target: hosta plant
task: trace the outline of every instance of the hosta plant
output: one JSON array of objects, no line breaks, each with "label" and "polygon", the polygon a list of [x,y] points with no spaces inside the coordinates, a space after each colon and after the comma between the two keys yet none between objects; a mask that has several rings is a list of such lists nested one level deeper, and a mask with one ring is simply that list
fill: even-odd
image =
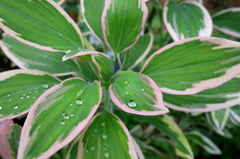
[{"label": "hosta plant", "polygon": [[[0,28],[5,32],[0,43],[1,48],[7,57],[13,61],[20,69],[13,70],[0,73],[0,156],[5,159],[16,158],[20,159],[47,158],[82,158],[86,159],[105,158],[123,159],[132,158],[145,158],[141,148],[145,148],[139,139],[134,136],[134,128],[131,133],[120,118],[124,116],[130,116],[133,120],[150,124],[168,136],[174,143],[176,155],[185,158],[194,158],[193,153],[187,138],[206,148],[211,153],[219,154],[220,150],[205,136],[199,132],[183,132],[170,116],[165,115],[169,112],[169,108],[186,112],[195,112],[199,113],[213,111],[207,118],[216,125],[216,130],[222,130],[231,107],[240,104],[239,87],[240,59],[240,43],[211,36],[214,20],[216,27],[223,31],[230,30],[231,34],[239,36],[239,28],[225,25],[218,17],[233,11],[239,16],[239,9],[228,10],[215,15],[213,20],[200,1],[193,0],[187,1],[168,0],[162,8],[163,20],[169,33],[175,42],[162,47],[154,53],[150,53],[153,42],[153,34],[146,24],[148,13],[148,9],[145,0],[130,0],[126,1],[114,0],[81,0],[79,21],[88,27],[91,36],[95,36],[102,46],[98,48],[93,46],[84,35],[76,24],[60,5],[64,1],[42,0],[20,0],[16,2],[8,0],[0,0]],[[27,117],[22,128],[14,123],[11,119]],[[62,156],[55,152],[61,149],[62,149]],[[216,112],[220,109],[224,109],[224,112]],[[225,118],[220,120],[223,113]],[[230,111],[234,114],[234,108]]]}]

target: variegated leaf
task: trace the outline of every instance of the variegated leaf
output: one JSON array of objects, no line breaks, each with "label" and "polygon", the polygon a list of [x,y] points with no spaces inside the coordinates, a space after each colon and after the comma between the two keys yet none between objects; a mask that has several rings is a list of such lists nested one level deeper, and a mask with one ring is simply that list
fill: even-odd
[{"label": "variegated leaf", "polygon": [[240,126],[240,105],[239,104],[235,106],[230,108],[230,113],[229,118],[232,122],[233,123],[238,126]]},{"label": "variegated leaf", "polygon": [[110,113],[106,111],[104,111],[104,112],[95,116],[84,131],[81,136],[79,143],[79,147],[78,158],[81,159],[92,159],[98,158],[100,159],[109,158],[118,159],[116,158],[127,159],[138,159],[132,139],[127,129],[120,119],[113,114]]},{"label": "variegated leaf", "polygon": [[80,50],[76,51],[70,52],[63,56],[62,61],[65,61],[69,59],[72,59],[84,61],[92,61],[91,55],[99,54],[103,54],[103,55],[105,54],[96,51],[90,50],[81,50],[79,51]]},{"label": "variegated leaf", "polygon": [[224,109],[213,111],[210,112],[210,117],[214,124],[217,129],[223,130],[225,126],[228,119],[229,114],[230,110],[231,109],[227,108],[225,109]]},{"label": "variegated leaf", "polygon": [[161,91],[171,94],[179,94],[183,95],[194,94],[204,90],[214,88],[226,82],[236,76],[240,73],[240,43],[224,39],[209,37],[202,38],[191,38],[179,41],[168,45],[159,50],[149,57],[142,68],[141,73],[146,75],[153,79],[160,88]]},{"label": "variegated leaf", "polygon": [[27,113],[28,112],[30,108],[40,95],[48,89],[55,85],[60,83],[59,79],[56,78],[47,73],[42,71],[32,70],[11,70],[13,71],[8,71],[0,73],[0,89],[1,87],[0,96],[0,121],[4,119],[12,119]]},{"label": "variegated leaf", "polygon": [[211,16],[201,3],[198,2],[193,0],[189,1],[190,0],[184,0],[180,2],[179,2],[175,0],[168,0],[165,4],[164,8],[163,9],[163,16],[164,22],[170,34],[175,41],[181,40],[184,39],[191,37],[196,37],[209,36],[211,35],[213,26]]},{"label": "variegated leaf", "polygon": [[58,150],[66,145],[74,139],[85,127],[91,119],[98,107],[100,103],[101,99],[101,87],[98,82],[88,83],[81,79],[77,78],[73,78],[64,81],[60,84],[53,87],[44,93],[34,104],[30,111],[23,128],[22,133],[20,140],[20,144],[19,148],[18,159],[46,158],[49,157]]},{"label": "variegated leaf", "polygon": [[130,72],[118,72],[110,81],[111,85],[109,86],[109,90],[112,101],[121,109],[126,112],[134,114],[145,115],[156,115],[168,113],[168,109],[163,105],[162,100],[162,94],[161,92],[153,80],[147,76],[138,73]]}]

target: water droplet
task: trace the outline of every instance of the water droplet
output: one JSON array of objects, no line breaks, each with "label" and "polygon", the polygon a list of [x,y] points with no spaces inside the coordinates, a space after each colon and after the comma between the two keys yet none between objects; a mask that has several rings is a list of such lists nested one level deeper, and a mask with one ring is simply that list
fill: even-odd
[{"label": "water droplet", "polygon": [[9,99],[9,103],[10,102],[13,100]]},{"label": "water droplet", "polygon": [[10,97],[10,94],[8,94],[7,97]]},{"label": "water droplet", "polygon": [[124,84],[127,85],[130,83],[128,81],[124,81]]},{"label": "water droplet", "polygon": [[70,106],[74,105],[72,104],[72,103],[68,105]]},{"label": "water droplet", "polygon": [[95,150],[95,146],[92,146],[91,149],[92,151]]},{"label": "water droplet", "polygon": [[23,94],[23,96],[26,96],[26,94]]},{"label": "water droplet", "polygon": [[49,88],[49,85],[47,84],[42,84],[42,88]]},{"label": "water droplet", "polygon": [[71,112],[70,117],[73,117],[75,115],[72,113]]},{"label": "water droplet", "polygon": [[29,96],[26,96],[26,98],[29,98]]},{"label": "water droplet", "polygon": [[65,113],[63,111],[62,116],[63,116],[67,113]]},{"label": "water droplet", "polygon": [[127,95],[131,94],[127,91],[124,93]]},{"label": "water droplet", "polygon": [[142,88],[141,87],[141,91],[144,91],[146,89]]},{"label": "water droplet", "polygon": [[27,93],[31,94],[33,92],[30,91]]},{"label": "water droplet", "polygon": [[65,123],[66,122],[62,121],[61,120],[60,125],[65,125]]},{"label": "water droplet", "polygon": [[107,135],[106,134],[102,134],[102,139],[106,140],[107,139]]},{"label": "water droplet", "polygon": [[76,105],[82,105],[83,103],[84,102],[80,99],[79,99],[77,100],[76,101]]},{"label": "water droplet", "polygon": [[69,120],[69,116],[70,115],[66,114],[62,117],[67,120],[68,118]]},{"label": "water droplet", "polygon": [[86,150],[85,153],[88,153],[90,151]]},{"label": "water droplet", "polygon": [[1,105],[0,107],[0,111],[2,109]]},{"label": "water droplet", "polygon": [[105,154],[104,152],[104,157],[107,158],[111,157],[110,156],[110,155],[107,151]]},{"label": "water droplet", "polygon": [[14,106],[14,109],[18,109],[18,106]]},{"label": "water droplet", "polygon": [[35,99],[37,97],[32,97],[32,99]]},{"label": "water droplet", "polygon": [[83,91],[84,90],[80,90],[76,95],[76,97],[78,97],[82,95]]},{"label": "water droplet", "polygon": [[100,125],[103,127],[106,125],[105,121],[104,123],[103,121]]},{"label": "water droplet", "polygon": [[23,99],[25,97],[20,97],[20,99]]},{"label": "water droplet", "polygon": [[96,132],[97,132],[97,129],[93,130]]},{"label": "water droplet", "polygon": [[137,105],[135,101],[131,100],[128,102],[128,106],[131,107],[136,107]]},{"label": "water droplet", "polygon": [[38,93],[38,90],[36,90],[35,93]]}]

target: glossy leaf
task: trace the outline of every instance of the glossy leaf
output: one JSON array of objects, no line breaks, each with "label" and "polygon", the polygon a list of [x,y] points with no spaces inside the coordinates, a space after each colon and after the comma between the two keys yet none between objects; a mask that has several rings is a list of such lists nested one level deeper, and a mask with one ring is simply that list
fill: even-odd
[{"label": "glossy leaf", "polygon": [[196,37],[209,36],[211,35],[213,26],[211,17],[207,10],[206,10],[202,4],[196,1],[189,1],[185,0],[180,2],[173,0],[168,0],[163,9],[163,16],[164,22],[170,34],[175,41],[181,40],[184,39],[191,37]]},{"label": "glossy leaf", "polygon": [[212,120],[217,129],[219,129],[223,130],[225,126],[226,122],[228,119],[230,109],[228,108],[224,109],[223,109],[210,112],[210,117]]},{"label": "glossy leaf", "polygon": [[110,49],[116,54],[120,52],[124,51],[132,47],[137,41],[143,29],[147,16],[147,8],[145,2],[141,0],[121,1],[109,0],[105,0],[104,11],[103,9],[102,20],[102,29],[103,35],[105,42]]},{"label": "glossy leaf", "polygon": [[194,131],[192,132],[191,132],[187,134],[186,135],[187,139],[191,140],[192,141],[203,148],[208,152],[211,154],[213,154],[217,155],[221,154],[221,150],[206,136],[201,133]]},{"label": "glossy leaf", "polygon": [[11,120],[7,119],[0,122],[0,156],[4,158],[2,159],[16,159],[17,157],[18,148],[20,137],[22,127],[16,124]]},{"label": "glossy leaf", "polygon": [[199,92],[204,90],[213,88],[218,86],[226,82],[234,77],[240,73],[240,60],[239,56],[240,52],[240,43],[224,39],[209,37],[203,38],[191,38],[179,41],[168,45],[159,50],[152,55],[145,63],[141,71],[144,74],[148,76],[153,79],[160,88],[161,91],[171,94],[178,94],[182,95],[195,94]]},{"label": "glossy leaf", "polygon": [[115,65],[113,59],[112,60],[109,56],[101,54],[97,54],[99,55],[92,55],[92,59],[94,64],[95,64],[98,69],[99,77],[104,80],[107,81],[111,78],[114,72]]},{"label": "glossy leaf", "polygon": [[109,88],[110,95],[112,100],[116,105],[117,106],[124,111],[129,113],[149,116],[150,115],[158,115],[168,113],[168,109],[163,105],[162,98],[162,94],[161,92],[155,83],[152,79],[144,75],[138,73],[130,72],[119,72],[110,80],[111,84]]},{"label": "glossy leaf", "polygon": [[119,54],[121,67],[122,67],[122,70],[126,70],[131,69],[141,62],[148,54],[152,46],[153,42],[153,35],[151,34],[145,34],[147,35],[142,35],[134,46],[124,53]]},{"label": "glossy leaf", "polygon": [[52,0],[46,0],[42,1],[34,0],[18,0],[18,4],[13,1],[5,0],[1,0],[0,5],[0,28],[4,30],[4,31],[18,40],[29,45],[43,50],[52,51],[61,51],[76,50],[84,48],[83,47],[80,30],[76,24],[62,8]]},{"label": "glossy leaf", "polygon": [[4,119],[8,119],[15,118],[22,115],[27,113],[33,104],[41,94],[51,87],[61,82],[56,78],[45,72],[34,70],[11,70],[13,71],[8,71],[0,73],[0,89],[1,87],[0,96],[0,121]]},{"label": "glossy leaf", "polygon": [[240,38],[240,20],[239,22],[240,16],[240,7],[236,7],[234,8],[230,8],[223,10],[219,12],[214,15],[213,16],[213,23],[215,28],[223,32],[232,36]]},{"label": "glossy leaf", "polygon": [[188,112],[205,112],[217,110],[222,109],[229,107],[234,106],[239,103],[240,103],[240,90],[239,85],[240,81],[240,77],[235,77],[229,81],[215,88],[203,91],[198,93],[194,95],[175,95],[163,93],[163,98],[165,106],[169,107],[169,108],[181,111]]},{"label": "glossy leaf", "polygon": [[90,120],[96,111],[101,100],[101,88],[100,84],[96,82],[88,83],[78,78],[73,78],[64,81],[60,84],[53,87],[43,94],[34,104],[30,111],[23,128],[19,148],[18,159],[46,158],[49,157],[58,150],[66,145],[70,142],[83,130]]},{"label": "glossy leaf", "polygon": [[178,126],[169,116],[165,115],[160,115],[162,116],[147,116],[149,117],[143,116],[135,116],[140,122],[149,123],[153,125],[159,130],[174,141],[175,152],[176,154],[177,155],[184,158],[192,159],[193,157],[193,153],[188,141],[182,131]]},{"label": "glossy leaf", "polygon": [[135,149],[132,139],[127,129],[120,119],[114,115],[106,111],[102,113],[95,116],[87,127],[82,134],[80,139],[79,146],[78,158],[85,159],[93,159],[97,158],[102,159],[109,158],[118,159],[116,158],[127,159],[137,159],[137,155]]},{"label": "glossy leaf", "polygon": [[62,76],[70,74],[73,74],[80,73],[76,64],[73,60],[69,60],[65,62],[61,62],[62,58],[65,54],[66,53],[58,52],[50,52],[42,50],[37,49],[20,42],[13,38],[8,35],[4,35],[2,41],[0,41],[0,45],[6,56],[10,59],[19,67],[23,69],[33,69],[45,71],[50,73],[56,76]]}]

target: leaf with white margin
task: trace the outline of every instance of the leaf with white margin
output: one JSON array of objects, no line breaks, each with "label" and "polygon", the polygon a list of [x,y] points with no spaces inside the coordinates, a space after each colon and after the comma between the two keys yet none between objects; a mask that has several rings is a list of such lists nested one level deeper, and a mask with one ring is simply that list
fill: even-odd
[{"label": "leaf with white margin", "polygon": [[179,2],[178,2],[174,0],[168,0],[165,4],[163,10],[163,16],[164,22],[168,30],[168,31],[174,40],[175,41],[176,41],[192,37],[196,37],[211,36],[213,25],[211,17],[207,10],[206,10],[202,4],[196,1],[191,1],[187,0]]},{"label": "leaf with white margin", "polygon": [[149,123],[155,126],[159,131],[163,132],[163,133],[174,141],[175,152],[176,154],[177,155],[181,157],[190,159],[194,158],[192,150],[189,144],[187,139],[180,128],[174,121],[171,117],[167,115],[151,116],[135,116],[137,115],[133,116],[140,122]]},{"label": "leaf with white margin", "polygon": [[146,75],[153,79],[160,88],[161,91],[166,93],[173,94],[184,95],[195,94],[201,91],[208,89],[214,88],[226,82],[236,76],[240,73],[240,43],[224,39],[211,37],[205,37],[201,38],[191,38],[172,43],[155,52],[154,54],[149,57],[145,63],[142,68],[141,73]]},{"label": "leaf with white margin", "polygon": [[150,34],[146,34],[141,36],[140,37],[136,44],[131,48],[128,51],[118,54],[119,56],[119,62],[121,65],[121,70],[126,70],[131,69],[141,62],[148,54],[153,44],[153,35],[151,32]]},{"label": "leaf with white margin", "polygon": [[14,1],[4,0],[0,0],[0,28],[7,33],[18,40],[31,46],[35,47],[39,49],[50,51],[60,51],[77,50],[83,48],[83,44],[80,31],[77,25],[63,9],[57,4],[51,0],[18,0],[18,4]]},{"label": "leaf with white margin", "polygon": [[53,0],[60,5],[64,3],[66,1],[64,0]]},{"label": "leaf with white margin", "polygon": [[65,159],[77,159],[78,150],[79,140],[80,136],[76,138],[70,145],[67,152]]},{"label": "leaf with white margin", "polygon": [[140,147],[133,137],[132,136],[132,140],[137,154],[138,158],[139,159],[145,159],[145,158],[142,151]]},{"label": "leaf with white margin", "polygon": [[109,87],[110,96],[114,104],[124,111],[133,114],[143,115],[147,116],[151,116],[163,114],[168,113],[169,111],[163,104],[162,98],[162,94],[160,90],[153,80],[147,76],[142,74],[132,72],[128,72],[127,71],[123,72],[119,72],[114,76],[112,78],[109,83],[111,84]]},{"label": "leaf with white margin", "polygon": [[196,131],[191,131],[193,132],[190,132],[186,134],[185,134],[187,138],[188,139],[193,142],[200,146],[204,149],[211,154],[219,155],[221,154],[221,150],[206,136],[201,133]]},{"label": "leaf with white margin", "polygon": [[215,28],[223,32],[224,33],[228,34],[235,37],[240,38],[240,7],[236,7],[234,8],[229,8],[216,13],[217,14],[214,14],[212,18],[214,26],[214,28]]},{"label": "leaf with white margin", "polygon": [[193,95],[175,95],[163,93],[163,97],[164,105],[168,107],[169,108],[174,109],[179,111],[190,112],[205,112],[217,110],[227,108],[233,106],[234,106],[239,103],[240,103],[240,89],[239,85],[240,81],[240,77],[235,77],[227,82],[215,88],[206,90],[203,91]]},{"label": "leaf with white margin", "polygon": [[4,119],[12,119],[27,113],[33,104],[41,94],[51,87],[60,83],[60,80],[54,77],[48,73],[46,72],[35,70],[27,70],[20,69],[16,70],[13,70],[0,73],[0,89],[1,87],[0,96],[0,121]]},{"label": "leaf with white margin", "polygon": [[230,108],[230,111],[229,118],[231,121],[233,123],[238,126],[240,126],[240,105],[239,104],[235,106]]},{"label": "leaf with white margin", "polygon": [[85,127],[91,119],[98,107],[100,103],[102,94],[101,89],[100,83],[97,82],[89,83],[79,78],[72,78],[64,81],[62,83],[51,88],[42,95],[34,104],[30,111],[23,128],[22,133],[20,140],[18,159],[47,158],[66,145],[74,139]]},{"label": "leaf with white margin", "polygon": [[123,51],[130,49],[137,41],[139,38],[144,27],[147,16],[147,12],[148,12],[145,2],[142,0],[121,1],[109,0],[105,0],[104,8],[101,21],[102,25],[102,29],[104,40],[108,47],[116,54]]},{"label": "leaf with white margin", "polygon": [[79,50],[73,51],[68,53],[62,57],[62,61],[65,61],[69,59],[72,59],[84,61],[90,61],[88,62],[92,61],[91,55],[100,54],[105,54],[97,51],[85,49],[81,49],[83,50]]},{"label": "leaf with white margin", "polygon": [[92,119],[88,126],[83,132],[81,135],[79,143],[79,147],[78,158],[85,159],[93,159],[97,158],[102,159],[109,158],[118,159],[116,158],[127,159],[138,159],[135,149],[132,139],[132,138],[128,130],[124,124],[118,117],[111,113],[106,111],[105,111],[100,114],[98,114],[93,118]]},{"label": "leaf with white margin", "polygon": [[230,108],[225,108],[227,109],[224,109],[213,111],[210,112],[210,117],[217,129],[223,130],[225,126],[229,116]]},{"label": "leaf with white margin", "polygon": [[73,60],[69,60],[65,62],[62,62],[62,57],[66,54],[62,52],[50,52],[38,49],[22,43],[10,36],[5,34],[0,42],[0,45],[2,49],[6,56],[10,59],[19,67],[23,69],[34,69],[48,72],[56,76],[64,76],[66,75],[80,73],[76,64]]},{"label": "leaf with white margin", "polygon": [[4,158],[2,159],[16,159],[17,157],[18,148],[22,127],[16,124],[11,120],[9,119],[7,119],[0,122],[0,156]]}]

